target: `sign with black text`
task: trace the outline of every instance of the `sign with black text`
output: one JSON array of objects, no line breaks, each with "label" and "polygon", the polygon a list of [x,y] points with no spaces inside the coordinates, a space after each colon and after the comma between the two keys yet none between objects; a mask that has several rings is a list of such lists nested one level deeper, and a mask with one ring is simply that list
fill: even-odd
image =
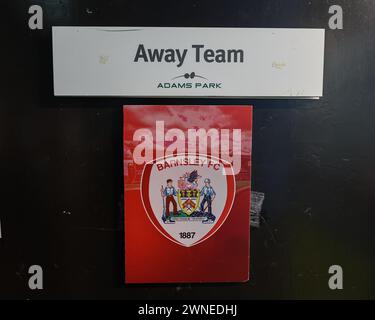
[{"label": "sign with black text", "polygon": [[53,27],[54,90],[56,96],[136,96],[175,97],[179,96],[192,97],[259,97],[311,98],[322,96],[323,86],[324,42],[324,29],[266,29],[244,28],[172,28],[150,27]]}]

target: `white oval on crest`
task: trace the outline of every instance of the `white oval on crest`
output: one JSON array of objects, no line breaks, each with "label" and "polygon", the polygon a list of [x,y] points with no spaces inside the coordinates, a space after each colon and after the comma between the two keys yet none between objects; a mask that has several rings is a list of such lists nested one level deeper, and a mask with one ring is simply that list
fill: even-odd
[{"label": "white oval on crest", "polygon": [[235,179],[232,165],[227,161],[211,156],[186,154],[179,154],[154,160],[146,164],[143,171],[141,181],[141,194],[143,205],[150,220],[157,230],[170,240],[180,245],[188,247],[198,244],[212,236],[226,220],[232,207],[235,195]]}]

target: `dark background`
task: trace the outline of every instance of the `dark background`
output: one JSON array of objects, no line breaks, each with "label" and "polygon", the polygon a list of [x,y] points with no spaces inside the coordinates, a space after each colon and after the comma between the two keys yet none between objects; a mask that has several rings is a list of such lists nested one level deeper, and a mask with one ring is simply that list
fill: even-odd
[{"label": "dark background", "polygon": [[[3,0],[0,6],[1,49],[0,134],[0,217],[2,232],[0,243],[0,298],[42,299],[47,298],[195,298],[244,298],[375,298],[375,293],[375,213],[374,82],[375,0],[320,1],[316,0],[209,1],[93,1],[63,0],[39,1]],[[123,184],[122,153],[122,104],[254,104],[253,157],[253,189],[266,194],[263,212],[265,222],[251,233],[251,281],[244,284],[124,285]],[[326,28],[324,97],[320,100],[186,99],[53,98],[51,25],[109,26],[289,27],[296,28]],[[28,287],[28,267],[33,264],[42,265],[44,272],[44,291],[31,291]],[[328,287],[328,267],[334,264],[342,265],[344,272],[344,290],[331,291]],[[44,29],[32,31],[28,27],[28,7],[37,3],[44,8]],[[340,4],[344,12],[344,30],[329,30],[329,5]]]}]

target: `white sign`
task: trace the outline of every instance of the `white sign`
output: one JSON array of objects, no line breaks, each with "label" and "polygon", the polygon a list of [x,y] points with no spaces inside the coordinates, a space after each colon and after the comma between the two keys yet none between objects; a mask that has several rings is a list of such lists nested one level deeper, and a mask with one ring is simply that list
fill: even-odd
[{"label": "white sign", "polygon": [[263,29],[241,28],[170,28],[148,27],[53,27],[54,90],[56,96],[105,96],[186,97],[259,97],[311,98],[322,96],[323,86],[324,44],[324,29]]}]

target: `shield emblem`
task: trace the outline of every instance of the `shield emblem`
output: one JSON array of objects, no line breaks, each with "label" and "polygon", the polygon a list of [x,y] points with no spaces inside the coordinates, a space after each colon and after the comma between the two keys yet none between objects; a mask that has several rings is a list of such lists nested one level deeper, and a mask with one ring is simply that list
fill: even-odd
[{"label": "shield emblem", "polygon": [[212,156],[187,154],[172,156],[157,159],[145,164],[141,180],[141,194],[143,205],[150,221],[161,234],[169,240],[177,244],[188,247],[198,244],[208,239],[218,231],[227,218],[231,210],[235,195],[235,179],[232,166],[229,162]]},{"label": "shield emblem", "polygon": [[199,189],[195,190],[189,190],[179,189],[177,192],[178,199],[178,203],[181,209],[185,213],[189,216],[197,210],[199,206],[200,196],[200,191]]}]

